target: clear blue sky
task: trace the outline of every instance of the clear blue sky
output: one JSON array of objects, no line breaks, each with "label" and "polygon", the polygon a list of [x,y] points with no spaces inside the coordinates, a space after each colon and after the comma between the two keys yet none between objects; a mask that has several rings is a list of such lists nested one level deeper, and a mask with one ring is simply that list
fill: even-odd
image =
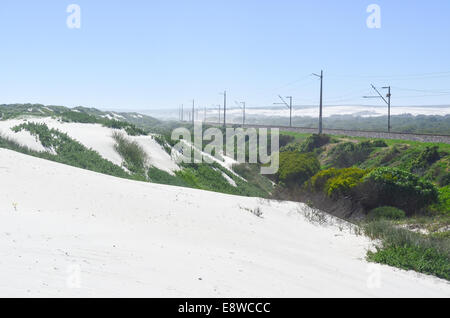
[{"label": "clear blue sky", "polygon": [[[0,103],[26,102],[75,106],[80,105],[113,109],[135,109],[174,108],[195,98],[200,106],[221,103],[220,91],[227,90],[231,102],[244,99],[249,106],[270,105],[277,100],[277,94],[294,95],[296,105],[317,103],[319,82],[308,74],[325,69],[325,102],[329,104],[354,104],[369,103],[359,97],[369,93],[370,83],[393,86],[393,103],[401,105],[419,104],[450,104],[450,0],[421,1],[399,0],[344,1],[328,0],[209,0],[147,1],[59,0],[2,0],[0,4]],[[368,29],[366,8],[371,2],[381,6],[382,29]],[[81,6],[81,29],[68,29],[66,8],[71,2]]]}]

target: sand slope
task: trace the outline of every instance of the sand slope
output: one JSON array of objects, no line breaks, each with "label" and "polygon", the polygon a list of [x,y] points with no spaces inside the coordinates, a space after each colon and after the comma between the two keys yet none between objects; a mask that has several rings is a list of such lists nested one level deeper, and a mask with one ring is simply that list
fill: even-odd
[{"label": "sand slope", "polygon": [[[98,124],[70,123],[66,123],[50,118],[27,118],[27,122],[44,123],[50,128],[56,129],[67,134],[85,146],[98,152],[101,156],[115,164],[120,166],[123,160],[113,147],[115,143],[112,137],[113,132],[118,131]],[[128,136],[128,138],[134,140],[140,144],[149,157],[149,164],[172,174],[179,168],[169,154],[150,136]],[[38,151],[45,151],[44,147],[32,136],[26,131],[15,133],[10,129],[25,122],[21,119],[12,119],[5,121],[0,121],[0,134],[32,149]]]},{"label": "sand slope", "polygon": [[[371,244],[366,238],[348,233],[333,226],[318,226],[306,221],[303,213],[309,209],[303,204],[288,202],[282,203],[168,186],[124,180],[0,149],[0,296],[88,296],[162,296],[219,297],[262,296],[285,297],[318,296],[431,296],[450,297],[450,286],[447,282],[431,277],[375,264],[375,272],[380,269],[380,287],[370,285],[373,268],[364,261],[365,251]],[[247,210],[258,207],[263,211],[263,218],[258,218]]]}]

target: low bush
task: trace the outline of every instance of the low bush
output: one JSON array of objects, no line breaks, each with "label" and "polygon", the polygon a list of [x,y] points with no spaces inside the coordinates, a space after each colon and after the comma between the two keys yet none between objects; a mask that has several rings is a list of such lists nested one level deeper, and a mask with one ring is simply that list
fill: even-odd
[{"label": "low bush", "polygon": [[[190,187],[205,190],[240,195],[266,197],[268,193],[255,185],[249,183],[237,177],[227,170],[216,163],[212,164],[203,164],[205,163],[198,164],[192,163],[194,164],[183,164],[183,169],[176,172],[177,177],[179,177]],[[233,185],[222,175],[225,174],[235,182],[236,186]]]},{"label": "low bush", "polygon": [[385,207],[380,207],[373,210],[369,212],[368,217],[369,220],[378,220],[382,219],[395,220],[399,220],[404,219],[406,215],[404,211],[397,208],[388,206],[383,206]]},{"label": "low bush", "polygon": [[154,183],[170,185],[177,186],[187,187],[188,185],[183,179],[175,175],[171,175],[171,174],[165,171],[159,169],[155,167],[150,167],[147,173],[149,181]]},{"label": "low bush", "polygon": [[362,169],[356,168],[346,168],[340,170],[338,175],[332,178],[326,183],[325,188],[327,195],[333,198],[337,198],[343,196],[353,196],[353,189],[361,183],[362,179],[367,173],[367,171]]},{"label": "low bush", "polygon": [[243,164],[234,164],[232,167],[233,171],[246,180],[248,184],[250,184],[258,188],[267,193],[271,192],[273,189],[273,184],[268,177],[261,175],[260,172],[261,167],[257,164],[241,163]]},{"label": "low bush", "polygon": [[318,172],[320,168],[320,164],[315,155],[311,153],[302,154],[297,152],[281,152],[279,160],[279,167],[278,171],[275,176],[277,182],[282,182],[288,185],[301,185]]},{"label": "low bush", "polygon": [[281,134],[279,136],[279,147],[283,147],[287,145],[295,140],[295,137],[289,135]]},{"label": "low bush", "polygon": [[66,111],[61,114],[61,119],[65,122],[89,123],[97,123],[98,119],[94,116],[90,115],[86,113],[73,111]]},{"label": "low bush", "polygon": [[422,175],[424,174],[426,169],[432,165],[434,163],[440,159],[439,148],[438,146],[428,146],[422,151],[421,151],[419,155],[412,161],[411,166],[411,172],[413,172]]},{"label": "low bush", "polygon": [[386,164],[393,160],[394,158],[398,157],[401,153],[397,146],[395,146],[393,147],[384,153],[380,159],[380,164]]},{"label": "low bush", "polygon": [[350,167],[356,164],[361,163],[367,159],[372,151],[374,147],[372,143],[368,141],[364,141],[356,144],[351,142],[340,143],[330,151],[331,160],[334,165],[339,168],[345,168]]},{"label": "low bush", "polygon": [[443,255],[438,253],[436,250],[431,248],[427,249],[415,246],[387,246],[389,247],[379,249],[375,252],[368,251],[367,259],[370,261],[400,268],[406,270],[413,270],[419,272],[436,276],[450,281],[450,260]]},{"label": "low bush", "polygon": [[439,180],[438,181],[441,186],[446,186],[450,185],[450,173],[448,172],[444,174],[439,178]]},{"label": "low bush", "polygon": [[391,206],[399,208],[410,214],[417,211],[426,206],[436,202],[438,198],[438,192],[436,187],[431,183],[411,173],[399,169],[387,167],[381,167],[372,171],[365,176],[362,183],[358,188],[360,199],[366,208],[371,209],[382,206]]},{"label": "low bush", "polygon": [[364,231],[366,235],[373,239],[377,239],[381,240],[381,246],[377,247],[376,252],[368,252],[368,260],[408,270],[413,270],[427,274],[450,280],[450,242],[448,238],[441,238],[429,237],[400,228],[396,227],[386,220],[379,220],[364,225]]},{"label": "low bush", "polygon": [[438,190],[438,202],[434,204],[430,207],[430,210],[439,214],[443,214],[450,215],[450,186],[446,186],[441,188]]},{"label": "low bush", "polygon": [[124,129],[128,135],[132,136],[143,135],[147,135],[147,133],[143,130],[137,127],[133,124],[127,122],[115,120],[113,119],[103,119],[99,122],[101,122],[103,126],[114,129]]},{"label": "low bush", "polygon": [[388,146],[384,140],[380,139],[375,139],[377,140],[372,140],[371,142],[374,148],[375,147],[379,147],[381,148],[388,147]]},{"label": "low bush", "polygon": [[130,140],[124,136],[124,134],[117,132],[113,132],[112,136],[115,141],[115,149],[120,155],[124,161],[124,166],[131,172],[138,174],[145,174],[145,170],[147,165],[148,157],[146,153],[140,145],[136,142]]},{"label": "low bush", "polygon": [[312,177],[310,181],[307,186],[316,191],[321,191],[328,195],[328,196],[336,199],[341,196],[352,196],[352,190],[362,182],[362,178],[367,174],[367,170],[356,168],[347,168],[341,169],[332,168],[325,170],[321,171]]},{"label": "low bush", "polygon": [[300,152],[306,153],[311,152],[312,152],[316,149],[321,147],[329,143],[330,141],[330,136],[322,134],[314,134],[310,136],[300,145]]}]

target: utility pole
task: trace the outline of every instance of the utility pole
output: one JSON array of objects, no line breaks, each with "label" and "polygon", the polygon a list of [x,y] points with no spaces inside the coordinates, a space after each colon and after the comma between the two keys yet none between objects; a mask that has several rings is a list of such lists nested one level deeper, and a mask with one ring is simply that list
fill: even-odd
[{"label": "utility pole", "polygon": [[184,108],[183,110],[184,105],[182,103],[181,108],[181,120],[183,123],[184,119]]},{"label": "utility pole", "polygon": [[276,105],[285,105],[290,111],[290,120],[289,127],[292,127],[292,109],[293,105],[292,104],[293,98],[294,97],[290,96],[285,97],[288,98],[290,101],[289,105],[286,101],[285,101],[281,95],[279,95],[277,96],[281,99],[282,103],[273,103]]},{"label": "utility pole", "polygon": [[[235,102],[239,108],[241,108],[243,111],[243,118],[242,116],[243,120],[242,127],[246,126],[245,125],[245,113],[246,103],[244,102],[240,102],[240,103],[236,101]],[[242,108],[241,106],[242,103]]]},{"label": "utility pole", "polygon": [[322,134],[323,129],[322,120],[323,110],[322,112],[323,106],[323,71],[322,69],[320,75],[313,73],[312,75],[316,76],[320,78],[320,103],[319,120],[319,134]]},{"label": "utility pole", "polygon": [[195,101],[193,98],[192,103],[192,125],[194,125],[194,120],[195,110],[194,112],[195,106]]},{"label": "utility pole", "polygon": [[204,106],[204,115],[203,122],[206,122],[206,106]]},{"label": "utility pole", "polygon": [[387,104],[388,108],[388,133],[390,133],[391,129],[390,119],[391,97],[391,86],[386,86],[381,88],[383,89],[387,89],[388,91],[387,96],[386,94],[387,100],[384,97],[372,83],[371,85],[374,90],[375,90],[378,95],[379,96],[363,96],[363,98],[380,98]]},{"label": "utility pole", "polygon": [[226,127],[226,107],[227,97],[227,93],[225,90],[223,94],[224,98],[224,111],[223,126]]},{"label": "utility pole", "polygon": [[289,127],[292,127],[292,96],[291,96],[286,97],[290,99],[289,110],[290,108],[290,123]]},{"label": "utility pole", "polygon": [[382,88],[384,89],[388,89],[388,95],[387,93],[388,103],[388,131],[390,134],[391,126],[390,122],[390,118],[391,110],[390,112],[391,104],[391,87],[389,86],[385,87]]}]

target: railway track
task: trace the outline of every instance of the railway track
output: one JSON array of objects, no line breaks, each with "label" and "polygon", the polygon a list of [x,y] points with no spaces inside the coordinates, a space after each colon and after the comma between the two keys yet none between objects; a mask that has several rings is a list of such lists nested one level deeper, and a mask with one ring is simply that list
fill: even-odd
[{"label": "railway track", "polygon": [[[450,135],[427,134],[423,134],[399,132],[389,132],[356,130],[334,129],[328,129],[324,128],[322,132],[326,134],[359,137],[375,138],[388,139],[395,139],[417,141],[423,142],[444,143],[450,144]],[[278,128],[283,131],[287,131],[307,133],[317,133],[317,128],[294,127],[271,125],[245,124],[245,127],[260,128]],[[227,124],[228,127],[234,127],[239,126],[238,124]],[[223,124],[213,123],[205,123],[211,125],[220,126]]]}]

